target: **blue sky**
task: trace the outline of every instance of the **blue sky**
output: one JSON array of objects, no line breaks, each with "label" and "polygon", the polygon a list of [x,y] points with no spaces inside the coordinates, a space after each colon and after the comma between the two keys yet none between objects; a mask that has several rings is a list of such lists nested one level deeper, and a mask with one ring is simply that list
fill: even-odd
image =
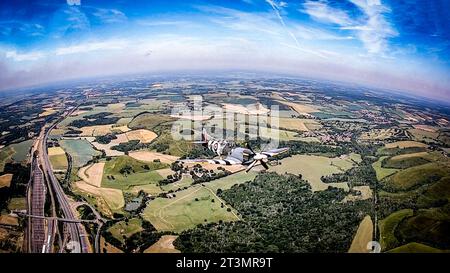
[{"label": "blue sky", "polygon": [[350,82],[397,90],[403,90],[420,95],[446,100],[450,99],[450,32],[450,1],[374,0],[302,0],[290,1],[268,0],[190,1],[96,1],[78,0],[56,1],[22,1],[2,0],[0,6],[0,89],[4,90],[62,80],[104,75],[147,72],[152,73],[192,70],[248,70],[304,76]]}]

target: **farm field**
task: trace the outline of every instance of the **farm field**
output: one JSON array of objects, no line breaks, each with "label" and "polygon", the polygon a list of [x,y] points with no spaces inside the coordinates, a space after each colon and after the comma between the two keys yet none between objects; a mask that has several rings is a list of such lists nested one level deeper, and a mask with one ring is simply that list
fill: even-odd
[{"label": "farm field", "polygon": [[13,226],[17,226],[19,225],[18,218],[7,214],[3,214],[1,215],[0,216],[0,224],[4,225]]},{"label": "farm field", "polygon": [[61,154],[57,155],[51,155],[49,158],[52,166],[55,171],[66,171],[68,166],[68,162],[67,157],[65,154]]},{"label": "farm field", "polygon": [[356,233],[349,250],[348,252],[351,253],[368,253],[369,249],[367,247],[368,243],[373,240],[373,223],[370,216],[368,214],[361,222]]},{"label": "farm field", "polygon": [[84,165],[96,155],[100,155],[99,151],[94,150],[90,143],[84,139],[64,139],[60,140],[60,144],[63,149],[73,157],[73,163],[75,167],[80,167]]},{"label": "farm field", "polygon": [[374,162],[372,165],[376,173],[377,179],[379,181],[380,181],[386,177],[391,175],[400,170],[396,169],[390,169],[381,167],[382,163],[383,160],[389,157],[385,156],[383,156],[378,159],[378,161]]},{"label": "farm field", "polygon": [[448,164],[436,163],[428,163],[418,166],[409,168],[398,172],[394,174],[388,178],[384,180],[383,184],[391,189],[395,191],[403,190],[408,190],[420,185],[436,182],[440,179],[446,176],[450,175],[450,169]]},{"label": "farm field", "polygon": [[302,174],[303,179],[306,179],[310,184],[313,191],[319,191],[327,189],[329,186],[341,188],[348,191],[348,187],[347,183],[325,183],[321,181],[321,177],[337,173],[341,173],[353,167],[355,163],[351,160],[351,156],[345,159],[337,158],[330,158],[322,156],[308,155],[295,155],[288,158],[282,159],[281,164],[271,168],[271,170],[281,174],[289,173],[299,175],[297,174]]},{"label": "farm field", "polygon": [[85,139],[89,141],[95,148],[96,149],[100,151],[103,150],[105,151],[106,156],[110,156],[112,157],[117,156],[121,156],[125,154],[126,153],[119,151],[110,149],[112,148],[112,147],[117,145],[118,144],[111,141],[109,144],[102,144],[95,141],[95,138],[91,137],[85,137]]},{"label": "farm field", "polygon": [[9,188],[13,177],[13,174],[2,174],[4,175],[0,175],[0,189],[5,187]]},{"label": "farm field", "polygon": [[101,236],[100,239],[100,248],[102,253],[123,253],[123,251],[118,248],[107,242],[103,236]]},{"label": "farm field", "polygon": [[[125,136],[127,141],[124,142],[127,142],[133,140],[138,140],[142,143],[149,143],[157,137],[157,134],[149,130],[143,129],[137,129],[139,130],[134,130],[124,133]],[[119,138],[120,134],[118,137]]]},{"label": "farm field", "polygon": [[403,149],[404,148],[419,147],[423,147],[425,148],[429,146],[427,144],[415,141],[396,141],[398,142],[387,143],[385,144],[385,148],[391,149],[392,148],[399,148]]},{"label": "farm field", "polygon": [[448,204],[441,207],[435,207],[427,209],[420,209],[414,213],[411,217],[406,218],[398,224],[398,227],[394,235],[408,242],[415,241],[435,246],[441,249],[450,249],[450,238],[448,235],[448,227],[450,223],[450,217],[448,214],[450,207]]},{"label": "farm field", "polygon": [[386,251],[389,253],[449,253],[450,251],[448,250],[443,250],[432,247],[419,243],[418,243],[412,242],[414,243],[409,243],[405,245]]},{"label": "farm field", "polygon": [[225,110],[225,111],[234,112],[242,114],[255,115],[263,115],[268,113],[269,109],[265,108],[263,105],[254,103],[248,104],[246,102],[246,105],[226,103],[222,103],[222,105]]},{"label": "farm field", "polygon": [[149,202],[142,214],[143,218],[151,222],[154,227],[160,231],[167,231],[180,232],[194,227],[199,224],[223,221],[231,221],[240,220],[234,211],[227,211],[227,206],[221,207],[222,200],[217,197],[214,192],[200,185],[196,185],[184,190],[177,192],[175,197],[171,198],[157,198]]},{"label": "farm field", "polygon": [[359,195],[354,195],[350,194],[345,197],[342,201],[343,202],[353,202],[359,200],[366,200],[372,198],[373,194],[373,193],[369,186],[355,186],[351,189],[360,193]]},{"label": "farm field", "polygon": [[174,156],[150,151],[143,150],[139,151],[129,152],[129,156],[137,160],[143,161],[146,162],[153,162],[153,161],[158,159],[163,163],[165,163],[170,164],[179,159],[179,157]]},{"label": "farm field", "polygon": [[45,117],[53,114],[57,112],[55,109],[51,108],[43,108],[44,111],[38,115],[40,116],[38,117]]},{"label": "farm field", "polygon": [[108,125],[104,125],[86,126],[79,129],[83,132],[79,135],[84,136],[101,136],[115,132],[122,133],[126,132],[130,130],[127,126],[118,126],[115,124],[110,124]]},{"label": "farm field", "polygon": [[165,115],[161,115],[148,113],[144,113],[137,116],[128,124],[129,128],[134,129],[145,129],[152,130],[158,125],[176,120],[175,118]]},{"label": "farm field", "polygon": [[127,175],[114,175],[114,179],[107,179],[108,175],[112,175],[110,172],[106,171],[105,172],[102,183],[102,187],[106,187],[118,189],[126,191],[130,189],[135,186],[154,184],[156,185],[159,180],[165,179],[156,171],[152,171],[146,172]]},{"label": "farm field", "polygon": [[390,158],[385,161],[385,167],[388,168],[406,169],[408,168],[417,166],[432,162],[439,162],[443,163],[446,162],[450,162],[450,160],[439,152],[419,152],[415,153],[402,154],[397,155]]},{"label": "farm field", "polygon": [[178,237],[179,236],[171,235],[163,235],[158,241],[144,251],[144,253],[180,253],[180,251],[176,249],[173,243]]},{"label": "farm field", "polygon": [[136,218],[132,218],[127,221],[128,222],[122,221],[118,222],[109,228],[108,229],[109,232],[117,239],[123,243],[124,243],[124,237],[129,237],[134,234],[143,230],[141,226],[142,222],[140,219]]},{"label": "farm field", "polygon": [[14,197],[12,198],[11,198],[8,204],[8,209],[11,210],[24,210],[27,208],[26,199],[25,197]]},{"label": "farm field", "polygon": [[24,162],[28,159],[28,155],[30,151],[31,147],[33,143],[33,140],[28,140],[18,143],[9,145],[14,150],[14,154],[12,156],[12,160],[19,163]]},{"label": "farm field", "polygon": [[116,189],[127,190],[134,186],[150,184],[155,184],[164,178],[156,171],[161,169],[168,168],[168,164],[156,162],[145,162],[134,159],[128,156],[121,156],[106,162],[102,180],[102,187],[114,188]]},{"label": "farm field", "polygon": [[160,188],[162,191],[167,192],[171,190],[174,191],[181,189],[185,188],[183,187],[187,187],[191,186],[194,181],[190,175],[183,175],[182,179],[180,181],[172,183],[165,185],[161,185]]},{"label": "farm field", "polygon": [[213,191],[213,192],[217,192],[218,189],[225,190],[230,189],[232,186],[244,183],[248,181],[253,181],[257,174],[257,172],[253,171],[246,173],[245,171],[241,171],[234,174],[206,183],[204,183],[205,187],[207,187]]},{"label": "farm field", "polygon": [[[274,139],[282,141],[299,140],[300,138],[296,132],[285,130],[273,128],[263,127],[259,127],[259,134],[261,138],[266,139]],[[248,125],[249,131],[249,136],[254,138],[258,137],[257,136],[258,127],[256,126],[250,125],[249,127]]]},{"label": "farm field", "polygon": [[285,101],[286,100],[278,100],[278,102],[286,105],[290,107],[299,114],[301,115],[310,114],[308,113],[322,112],[315,107],[315,106],[307,104],[298,103]]},{"label": "farm field", "polygon": [[397,240],[394,233],[398,225],[404,218],[413,216],[413,211],[410,209],[404,209],[393,213],[384,219],[379,221],[380,237],[380,243],[383,251],[389,250],[397,246],[399,242]]},{"label": "farm field", "polygon": [[436,140],[439,134],[438,132],[429,131],[416,128],[412,129],[409,129],[408,132],[412,135],[414,140],[419,141],[423,141],[427,143],[436,143]]},{"label": "farm field", "polygon": [[446,200],[450,201],[450,176],[447,176],[442,178],[438,181],[427,188],[425,192],[423,194],[419,196],[418,201],[417,199],[418,204],[426,206],[426,204],[433,204],[438,200],[443,200],[448,199]]},{"label": "farm field", "polygon": [[[312,119],[308,119],[288,118],[280,117],[278,120],[278,128],[284,128],[289,130],[304,131],[308,131],[318,129],[322,126],[318,123],[318,122]],[[273,127],[276,125],[272,124],[270,125]]]},{"label": "farm field", "polygon": [[49,147],[48,150],[48,155],[51,156],[61,155],[65,154],[65,151],[60,147]]},{"label": "farm field", "polygon": [[[135,186],[132,186],[126,191],[134,194],[138,194],[141,190],[150,195],[151,196],[156,196],[167,191],[163,189],[164,188],[155,183],[149,183],[151,184],[147,184]],[[174,184],[174,190],[175,190],[179,187],[175,187],[175,185]]]},{"label": "farm field", "polygon": [[0,150],[0,172],[3,172],[5,164],[9,162],[11,159],[14,153],[14,151],[11,147],[7,146],[9,147],[5,147],[1,149]]},{"label": "farm field", "polygon": [[103,212],[111,214],[111,212],[119,211],[120,209],[124,207],[125,203],[122,191],[117,189],[108,188],[100,187],[96,187],[83,181],[79,181],[74,183],[77,189],[86,194],[94,196],[97,205]]},{"label": "farm field", "polygon": [[101,187],[102,180],[103,176],[103,172],[105,164],[104,162],[99,162],[101,163],[96,163],[88,165],[79,169],[78,174],[79,177],[87,183],[96,187]]}]

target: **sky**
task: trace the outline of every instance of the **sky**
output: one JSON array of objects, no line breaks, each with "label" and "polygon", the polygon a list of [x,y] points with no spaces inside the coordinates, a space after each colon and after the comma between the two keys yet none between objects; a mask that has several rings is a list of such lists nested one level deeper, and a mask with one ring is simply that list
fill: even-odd
[{"label": "sky", "polygon": [[204,1],[200,0],[142,1],[111,0],[107,1],[69,0],[38,1],[2,0],[0,4],[0,93],[23,87],[81,78],[134,73],[170,73],[180,71],[248,71],[290,75],[346,82],[399,91],[445,101],[450,101],[450,0],[297,0],[293,1],[267,0],[252,0]]}]

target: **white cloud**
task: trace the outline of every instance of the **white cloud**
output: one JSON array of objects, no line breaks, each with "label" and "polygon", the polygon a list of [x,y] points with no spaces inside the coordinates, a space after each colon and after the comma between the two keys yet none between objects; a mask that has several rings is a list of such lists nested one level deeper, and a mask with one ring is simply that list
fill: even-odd
[{"label": "white cloud", "polygon": [[155,27],[166,26],[184,26],[188,25],[192,26],[193,24],[192,22],[184,20],[164,20],[146,19],[140,19],[135,21],[136,23],[137,24],[141,26]]},{"label": "white cloud", "polygon": [[308,1],[303,4],[304,9],[301,11],[307,14],[317,21],[336,24],[341,26],[346,25],[351,25],[352,21],[345,11],[340,10],[330,7],[324,2]]},{"label": "white cloud", "polygon": [[115,23],[122,22],[126,20],[127,20],[127,16],[122,12],[120,10],[114,9],[105,9],[99,8],[92,14],[97,17],[104,23]]},{"label": "white cloud", "polygon": [[358,38],[364,45],[367,51],[372,54],[384,53],[387,49],[388,45],[388,39],[398,35],[398,33],[386,19],[384,15],[392,11],[386,6],[382,4],[380,0],[348,0],[360,9],[365,15],[361,18],[350,18],[345,11],[335,8],[330,7],[326,1],[317,2],[315,1],[308,1],[303,5],[304,9],[301,11],[311,16],[314,20],[325,23],[339,25],[341,30],[355,31]]},{"label": "white cloud", "polygon": [[42,52],[38,51],[36,51],[25,53],[17,53],[17,51],[15,50],[5,51],[5,56],[7,59],[11,59],[16,62],[31,61],[36,61],[44,57],[46,55]]},{"label": "white cloud", "polygon": [[64,55],[84,53],[93,51],[104,50],[119,50],[123,49],[128,46],[128,42],[123,40],[109,40],[111,41],[97,42],[91,42],[70,46],[57,48],[55,51],[56,56],[57,55]]},{"label": "white cloud", "polygon": [[67,4],[70,6],[77,5],[77,6],[81,5],[81,0],[67,0]]},{"label": "white cloud", "polygon": [[283,1],[280,1],[278,4],[279,7],[283,8],[288,6],[288,3]]},{"label": "white cloud", "polygon": [[339,36],[329,32],[323,30],[318,28],[308,27],[300,25],[295,25],[294,28],[295,35],[302,39],[309,40],[350,40],[355,38],[352,36]]},{"label": "white cloud", "polygon": [[351,28],[359,30],[358,37],[364,44],[369,53],[382,53],[386,51],[387,47],[387,40],[398,35],[398,33],[391,25],[384,16],[385,13],[390,13],[391,11],[388,7],[382,4],[380,0],[349,0],[364,12],[368,19],[361,25],[354,26]]}]

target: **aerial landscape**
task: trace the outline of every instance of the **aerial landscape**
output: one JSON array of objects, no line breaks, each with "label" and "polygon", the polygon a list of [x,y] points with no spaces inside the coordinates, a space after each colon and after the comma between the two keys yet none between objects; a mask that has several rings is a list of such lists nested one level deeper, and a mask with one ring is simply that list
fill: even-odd
[{"label": "aerial landscape", "polygon": [[[172,7],[154,0],[152,12],[141,14],[148,3],[125,4],[119,1],[107,4],[97,1],[61,1],[57,4],[7,1],[1,4],[0,39],[0,238],[0,253],[370,253],[450,253],[450,102],[448,16],[436,14],[434,39],[430,44],[418,38],[432,34],[417,30],[432,23],[418,20],[406,27],[389,14],[409,8],[392,1],[295,1],[249,0],[230,4],[223,1],[175,1]],[[139,36],[140,26],[148,30],[149,40]],[[336,55],[354,51],[346,62]],[[434,11],[448,2],[436,1],[436,6],[426,6]],[[224,28],[220,39],[214,36],[218,28]],[[203,19],[216,27],[202,26]],[[367,18],[367,29],[358,26],[364,22]],[[289,16],[294,10],[302,16]]]}]

